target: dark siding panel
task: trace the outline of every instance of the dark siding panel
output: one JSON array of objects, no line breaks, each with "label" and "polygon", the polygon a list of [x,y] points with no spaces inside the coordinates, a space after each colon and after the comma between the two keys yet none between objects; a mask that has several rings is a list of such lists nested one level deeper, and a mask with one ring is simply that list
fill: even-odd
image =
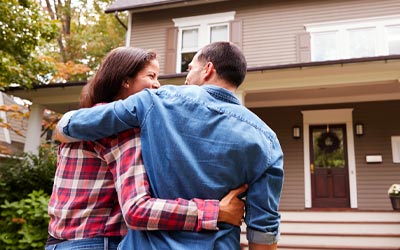
[{"label": "dark siding panel", "polygon": [[[364,125],[364,136],[359,137],[355,137],[355,147],[357,171],[358,200],[360,209],[391,209],[390,202],[387,196],[387,191],[391,184],[400,183],[400,164],[395,164],[392,159],[391,136],[400,135],[400,118],[399,114],[400,106],[400,101],[394,101],[392,102],[374,102],[356,105],[353,113],[355,122],[362,122]],[[368,164],[365,160],[365,155],[382,155],[383,162],[379,164]]]},{"label": "dark siding panel", "polygon": [[280,207],[282,209],[304,209],[305,198],[304,193],[304,167],[303,146],[302,139],[293,139],[291,134],[292,126],[296,124],[301,126],[302,122],[302,116],[299,108],[286,107],[288,108],[278,108],[274,109],[266,108],[251,109],[272,128],[278,136],[280,142],[284,153],[284,164],[285,178]]}]

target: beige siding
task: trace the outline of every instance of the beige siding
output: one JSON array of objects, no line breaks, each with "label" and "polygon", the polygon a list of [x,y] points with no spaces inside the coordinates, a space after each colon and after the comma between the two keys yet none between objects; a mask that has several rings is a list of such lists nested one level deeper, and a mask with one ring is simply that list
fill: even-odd
[{"label": "beige siding", "polygon": [[396,0],[379,1],[371,0],[350,0],[348,1],[269,1],[269,3],[262,5],[252,4],[239,11],[237,17],[243,19],[243,28],[244,34],[243,49],[250,65],[255,66],[281,64],[288,64],[297,62],[296,53],[296,43],[295,34],[303,32],[305,24],[342,20],[385,15],[396,15],[400,13],[400,1]]},{"label": "beige siding", "polygon": [[[400,135],[400,116],[396,115],[400,109],[400,101],[387,101],[383,102],[351,103],[347,104],[312,106],[273,108],[263,108],[251,109],[260,117],[276,132],[281,143],[284,154],[284,159],[285,179],[281,203],[281,209],[285,210],[292,209],[304,209],[304,174],[303,143],[302,139],[296,140],[291,138],[291,129],[293,125],[302,125],[302,121],[301,110],[307,110],[328,109],[349,108],[353,108],[353,122],[363,122],[366,135],[354,138],[356,160],[357,182],[358,209],[363,210],[391,210],[390,202],[387,195],[387,191],[390,185],[394,183],[399,183],[400,179],[400,163],[395,164],[392,160],[391,136],[396,135]],[[379,164],[367,164],[364,157],[369,154],[374,154],[382,155],[383,159],[383,163]]]},{"label": "beige siding", "polygon": [[247,58],[250,67],[256,66],[297,63],[296,34],[303,32],[305,24],[371,17],[375,16],[398,15],[400,11],[400,0],[353,0],[319,1],[312,0],[298,1],[281,1],[277,0],[265,1],[246,0],[248,1],[235,0],[207,5],[156,11],[148,13],[134,13],[133,18],[133,26],[131,40],[131,46],[135,46],[155,49],[159,53],[161,70],[163,69],[166,34],[165,28],[173,25],[173,18],[229,11],[236,11],[236,19],[243,20],[243,50]]},{"label": "beige siding", "polygon": [[147,49],[151,49],[157,52],[159,61],[160,61],[160,65],[161,73],[163,73],[165,57],[166,37],[166,29],[173,26],[172,20],[168,19],[158,19],[153,22],[144,24],[145,23],[140,23],[136,24],[134,16],[133,21],[134,25],[132,27],[131,46],[135,47],[139,47]]}]

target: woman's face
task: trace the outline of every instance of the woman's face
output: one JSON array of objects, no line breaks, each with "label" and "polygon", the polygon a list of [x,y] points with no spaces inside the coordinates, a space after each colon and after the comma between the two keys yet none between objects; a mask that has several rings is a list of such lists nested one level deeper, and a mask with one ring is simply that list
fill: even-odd
[{"label": "woman's face", "polygon": [[127,87],[128,89],[124,91],[124,94],[123,99],[131,95],[139,92],[146,88],[152,89],[156,89],[160,87],[160,83],[158,82],[159,70],[159,63],[157,59],[153,59],[155,60],[150,61],[148,65],[140,71],[138,73],[135,78],[131,78],[127,80],[128,85]]}]

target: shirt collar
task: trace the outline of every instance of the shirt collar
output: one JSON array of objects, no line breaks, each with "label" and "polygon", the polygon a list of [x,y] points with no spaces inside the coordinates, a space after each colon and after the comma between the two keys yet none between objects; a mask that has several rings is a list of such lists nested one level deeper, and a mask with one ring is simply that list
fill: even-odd
[{"label": "shirt collar", "polygon": [[202,87],[212,96],[217,99],[222,101],[236,104],[240,105],[241,104],[239,100],[232,92],[227,90],[228,89],[223,88],[213,85],[203,85]]}]

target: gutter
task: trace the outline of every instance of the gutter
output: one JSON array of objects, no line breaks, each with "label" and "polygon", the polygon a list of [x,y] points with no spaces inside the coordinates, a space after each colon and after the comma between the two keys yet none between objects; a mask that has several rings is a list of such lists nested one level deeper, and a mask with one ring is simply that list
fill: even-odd
[{"label": "gutter", "polygon": [[185,2],[188,0],[172,0],[170,1],[166,1],[163,3],[158,2],[152,3],[148,3],[138,4],[134,6],[130,6],[114,7],[110,6],[109,8],[105,10],[105,13],[119,12],[132,10],[133,9],[138,9],[150,7],[166,5],[183,2]]}]

